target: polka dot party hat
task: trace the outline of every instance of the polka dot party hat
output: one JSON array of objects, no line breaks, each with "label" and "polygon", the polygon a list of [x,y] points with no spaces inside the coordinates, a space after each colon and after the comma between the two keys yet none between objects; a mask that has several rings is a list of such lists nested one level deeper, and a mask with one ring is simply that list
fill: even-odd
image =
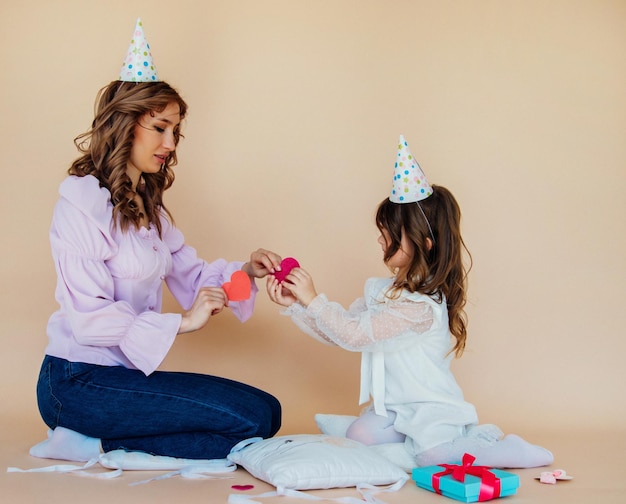
[{"label": "polka dot party hat", "polygon": [[137,18],[136,24],[126,57],[120,72],[119,80],[127,82],[154,82],[158,81],[157,71],[153,61],[149,45],[145,37],[143,26],[141,19]]},{"label": "polka dot party hat", "polygon": [[397,155],[394,170],[393,186],[389,200],[395,203],[408,203],[420,201],[430,196],[433,191],[419,165],[410,152],[408,145],[403,135],[400,136]]}]

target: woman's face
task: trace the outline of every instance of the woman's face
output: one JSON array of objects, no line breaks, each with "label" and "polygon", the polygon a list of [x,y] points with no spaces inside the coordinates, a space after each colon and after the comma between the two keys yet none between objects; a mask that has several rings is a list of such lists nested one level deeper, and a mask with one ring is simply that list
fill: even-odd
[{"label": "woman's face", "polygon": [[131,149],[130,158],[127,165],[127,173],[133,182],[135,188],[142,173],[158,173],[170,155],[176,149],[175,133],[178,129],[180,124],[180,111],[178,103],[172,102],[161,112],[147,113],[140,117],[134,131],[134,138]]},{"label": "woman's face", "polygon": [[[398,250],[389,260],[386,264],[389,268],[394,269],[402,268],[408,265],[412,258],[414,251],[412,243],[406,238],[406,235],[403,230],[400,247]],[[378,242],[381,246],[384,253],[387,250],[391,241],[389,233],[384,229],[378,239]]]}]

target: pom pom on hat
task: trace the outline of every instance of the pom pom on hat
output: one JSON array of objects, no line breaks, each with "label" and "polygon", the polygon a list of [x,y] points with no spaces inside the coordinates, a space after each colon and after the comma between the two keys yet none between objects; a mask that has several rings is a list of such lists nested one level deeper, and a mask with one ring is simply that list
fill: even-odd
[{"label": "pom pom on hat", "polygon": [[159,81],[156,68],[154,64],[149,45],[145,37],[143,26],[140,18],[137,18],[136,24],[123,66],[120,71],[119,80],[127,82],[154,82]]},{"label": "pom pom on hat", "polygon": [[395,203],[408,203],[420,201],[425,199],[431,195],[433,191],[419,165],[409,150],[408,144],[402,134],[400,136],[397,155],[394,170],[393,186],[389,200]]}]

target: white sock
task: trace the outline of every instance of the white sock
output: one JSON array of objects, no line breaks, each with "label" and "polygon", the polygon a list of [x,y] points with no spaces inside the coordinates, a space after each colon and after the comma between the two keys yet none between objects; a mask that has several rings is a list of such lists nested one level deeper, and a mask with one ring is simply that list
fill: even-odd
[{"label": "white sock", "polygon": [[476,465],[485,465],[494,467],[513,468],[527,468],[544,466],[552,464],[554,460],[553,454],[548,450],[540,446],[531,444],[515,434],[511,434],[506,436],[501,440],[490,446],[483,447],[473,454],[476,458]]},{"label": "white sock", "polygon": [[58,427],[52,431],[48,431],[48,439],[32,447],[29,452],[32,456],[44,458],[85,462],[99,456],[101,452],[100,439],[92,438],[71,430],[62,427]]},{"label": "white sock", "polygon": [[460,462],[464,453],[468,453],[476,457],[475,465],[481,465],[499,468],[528,468],[549,465],[553,462],[554,458],[551,452],[539,446],[530,444],[517,435],[511,434],[496,442],[476,438],[462,437],[451,442],[442,444],[417,455],[416,460],[419,466],[438,465],[442,463],[452,464]]}]

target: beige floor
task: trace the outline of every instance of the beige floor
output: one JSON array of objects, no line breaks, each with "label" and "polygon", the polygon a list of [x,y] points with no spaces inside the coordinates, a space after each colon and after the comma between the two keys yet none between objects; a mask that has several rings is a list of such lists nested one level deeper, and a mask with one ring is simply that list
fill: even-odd
[{"label": "beige floor", "polygon": [[[251,484],[255,487],[245,493],[256,494],[272,490],[271,486],[254,478],[241,468],[231,474],[232,479],[210,480],[193,480],[177,478],[155,481],[145,485],[129,486],[132,482],[146,479],[161,473],[127,472],[117,479],[99,480],[55,473],[7,473],[6,468],[10,466],[29,468],[49,465],[50,461],[36,459],[28,456],[28,448],[43,436],[44,428],[35,421],[25,422],[0,418],[2,429],[0,433],[0,503],[51,504],[73,502],[87,502],[91,504],[156,503],[182,502],[186,504],[227,502],[229,493],[235,493],[231,485]],[[515,470],[522,480],[517,495],[503,499],[508,503],[552,503],[618,504],[626,502],[626,432],[561,432],[557,433],[525,434],[534,441],[552,449],[556,459],[553,468],[564,468],[575,479],[552,485],[541,484],[534,480],[541,469]],[[398,493],[379,495],[386,503],[441,503],[454,501],[418,488],[410,480]],[[322,491],[309,491],[310,494],[325,497],[358,496],[354,489],[335,489]],[[260,502],[293,503],[303,501],[287,497],[261,499]]]}]

